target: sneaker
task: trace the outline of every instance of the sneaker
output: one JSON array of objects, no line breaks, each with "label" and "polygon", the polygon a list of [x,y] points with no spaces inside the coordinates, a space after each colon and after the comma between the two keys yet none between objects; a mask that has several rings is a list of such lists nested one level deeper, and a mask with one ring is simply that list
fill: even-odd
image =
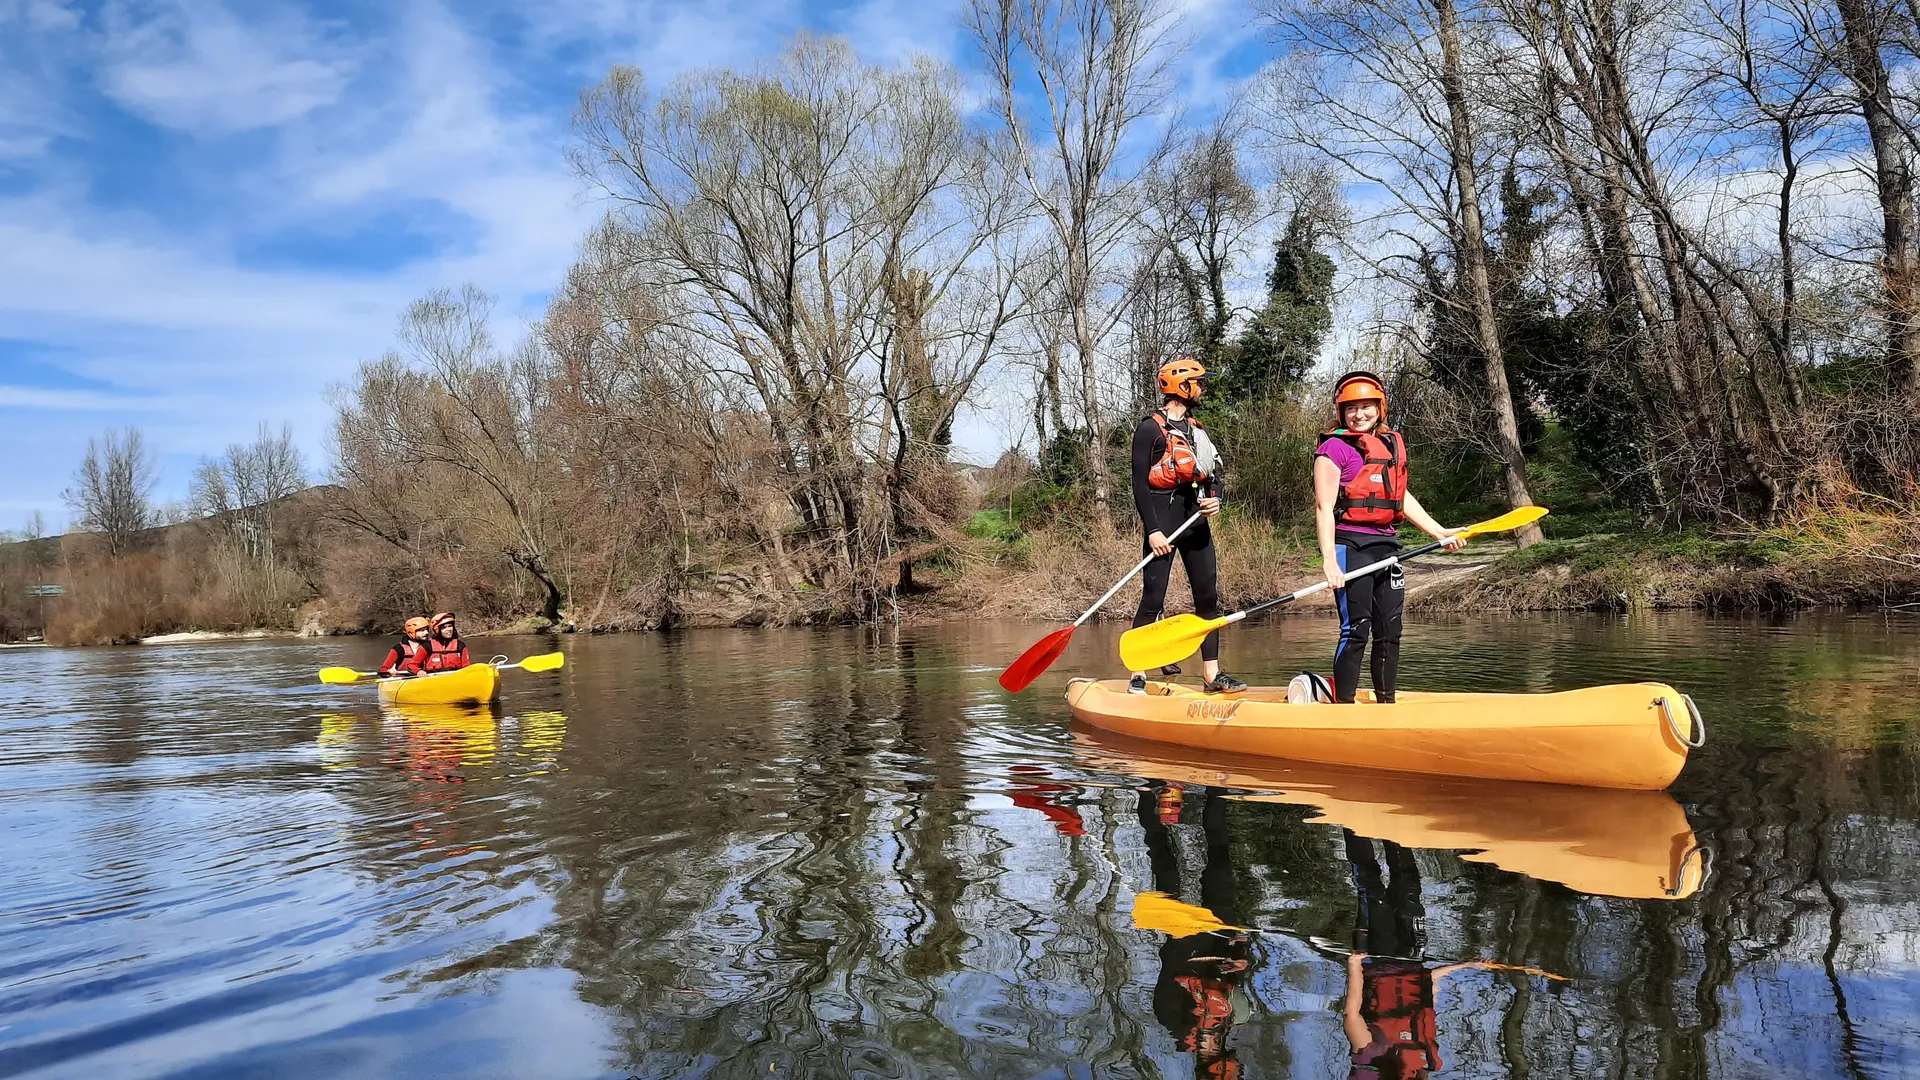
[{"label": "sneaker", "polygon": [[1171,679],[1179,676],[1182,672],[1181,668],[1176,664],[1172,664],[1162,667],[1161,672],[1164,678]]},{"label": "sneaker", "polygon": [[1212,694],[1234,694],[1241,693],[1247,690],[1247,684],[1221,671],[1215,678],[1203,680],[1202,688],[1205,693]]},{"label": "sneaker", "polygon": [[1128,692],[1132,694],[1139,694],[1144,695],[1146,692],[1146,677],[1142,674],[1135,674],[1130,677],[1128,684]]}]

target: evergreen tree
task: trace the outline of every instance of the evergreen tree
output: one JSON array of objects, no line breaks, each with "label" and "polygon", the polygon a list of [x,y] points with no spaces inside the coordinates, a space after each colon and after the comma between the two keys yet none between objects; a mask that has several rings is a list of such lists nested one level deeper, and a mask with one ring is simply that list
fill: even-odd
[{"label": "evergreen tree", "polygon": [[1331,327],[1331,304],[1334,275],[1333,259],[1314,248],[1312,227],[1307,214],[1296,210],[1276,246],[1274,264],[1268,278],[1268,294],[1266,302],[1225,353],[1225,373],[1217,382],[1222,404],[1266,396],[1301,383],[1315,364],[1321,343]]}]

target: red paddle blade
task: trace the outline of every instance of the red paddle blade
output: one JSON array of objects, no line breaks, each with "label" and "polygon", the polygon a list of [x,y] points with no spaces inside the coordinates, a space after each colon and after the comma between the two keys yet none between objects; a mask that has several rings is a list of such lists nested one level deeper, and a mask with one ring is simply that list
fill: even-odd
[{"label": "red paddle blade", "polygon": [[1069,626],[1048,635],[1029,648],[1006,669],[998,679],[1002,687],[1013,694],[1025,689],[1063,653],[1076,627]]}]

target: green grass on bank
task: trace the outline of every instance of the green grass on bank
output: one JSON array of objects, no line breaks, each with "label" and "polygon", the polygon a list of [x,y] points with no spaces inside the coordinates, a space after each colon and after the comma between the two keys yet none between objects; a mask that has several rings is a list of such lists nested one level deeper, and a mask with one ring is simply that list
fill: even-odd
[{"label": "green grass on bank", "polygon": [[1689,563],[1749,567],[1782,563],[1792,558],[1784,542],[1769,538],[1754,540],[1716,538],[1697,529],[1666,532],[1631,531],[1552,536],[1531,547],[1506,555],[1494,567],[1502,573],[1518,574],[1564,564],[1577,574],[1639,568],[1676,561]]}]

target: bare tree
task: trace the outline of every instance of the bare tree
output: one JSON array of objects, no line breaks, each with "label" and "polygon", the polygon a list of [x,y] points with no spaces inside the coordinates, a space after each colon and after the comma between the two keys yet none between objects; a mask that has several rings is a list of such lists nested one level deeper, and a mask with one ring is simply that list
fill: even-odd
[{"label": "bare tree", "polygon": [[1216,366],[1235,312],[1229,298],[1229,278],[1242,251],[1242,241],[1260,219],[1260,197],[1242,170],[1239,147],[1246,133],[1237,108],[1229,108],[1205,130],[1186,134],[1177,144],[1156,155],[1162,163],[1148,178],[1145,220],[1151,241],[1141,261],[1170,277],[1179,290],[1189,327],[1183,347],[1197,353],[1204,362]]},{"label": "bare tree", "polygon": [[337,472],[350,490],[343,521],[409,551],[434,524],[458,526],[460,536],[485,546],[530,576],[540,588],[539,612],[548,621],[557,621],[565,593],[548,558],[556,526],[550,494],[551,467],[534,421],[540,407],[541,381],[527,376],[531,360],[502,358],[487,327],[493,298],[469,285],[458,293],[439,290],[411,305],[400,323],[400,349],[364,366],[336,417]]},{"label": "bare tree", "polygon": [[[760,72],[706,71],[685,78],[656,100],[637,71],[623,67],[583,97],[574,164],[612,202],[633,273],[676,297],[671,314],[692,345],[685,362],[725,396],[743,392],[768,424],[807,544],[831,550],[835,559],[808,564],[859,591],[869,609],[885,586],[880,569],[900,560],[891,537],[905,510],[900,482],[937,444],[973,380],[999,348],[1000,333],[1017,314],[1022,247],[1007,242],[1023,204],[962,116],[955,73],[925,60],[894,70],[862,64],[843,41],[802,35]],[[890,496],[877,499],[872,463],[888,461]]]},{"label": "bare tree", "polygon": [[[1399,209],[1381,217],[1377,251],[1356,251],[1389,276],[1419,291],[1430,301],[1456,310],[1469,327],[1482,363],[1482,407],[1491,422],[1490,440],[1512,507],[1532,504],[1489,274],[1481,172],[1485,149],[1476,130],[1475,97],[1464,52],[1470,35],[1453,0],[1302,0],[1268,4],[1265,11],[1300,54],[1271,119],[1284,139],[1310,147],[1341,166],[1352,178],[1376,184]],[[1436,291],[1427,275],[1408,272],[1411,267],[1430,265],[1425,255],[1436,242],[1452,253],[1453,286]],[[1539,540],[1539,529],[1531,526],[1517,534],[1523,545]]]},{"label": "bare tree", "polygon": [[1838,34],[1821,34],[1811,39],[1824,41],[1851,84],[1854,106],[1865,125],[1874,163],[1873,175],[1881,220],[1880,270],[1887,327],[1884,366],[1890,390],[1911,397],[1920,386],[1920,215],[1916,212],[1914,156],[1916,147],[1916,130],[1911,109],[1904,119],[1895,105],[1891,78],[1883,55],[1906,26],[1910,49],[1915,9],[1878,0],[1831,0],[1840,24]]},{"label": "bare tree", "polygon": [[[1168,67],[1173,56],[1166,10],[1157,0],[974,0],[967,16],[994,78],[995,105],[1020,171],[1061,249],[1062,265],[1057,284],[1078,362],[1079,387],[1095,501],[1104,522],[1111,497],[1105,435],[1103,352],[1107,337],[1127,306],[1102,302],[1102,289],[1112,261],[1130,231],[1140,174],[1123,166],[1123,145],[1139,124],[1162,107],[1169,91]],[[1022,88],[1037,84],[1042,101],[1031,107]]]},{"label": "bare tree", "polygon": [[119,557],[132,549],[140,533],[154,525],[155,513],[151,498],[158,482],[158,458],[147,446],[139,428],[129,427],[89,440],[87,452],[75,474],[73,486],[62,494],[74,514],[77,529],[102,535],[110,556]]},{"label": "bare tree", "polygon": [[190,487],[190,508],[195,517],[218,519],[247,557],[270,571],[276,567],[276,517],[282,501],[308,487],[304,463],[292,436],[291,425],[283,424],[278,432],[262,422],[252,444],[230,444],[223,459],[202,459]]}]

